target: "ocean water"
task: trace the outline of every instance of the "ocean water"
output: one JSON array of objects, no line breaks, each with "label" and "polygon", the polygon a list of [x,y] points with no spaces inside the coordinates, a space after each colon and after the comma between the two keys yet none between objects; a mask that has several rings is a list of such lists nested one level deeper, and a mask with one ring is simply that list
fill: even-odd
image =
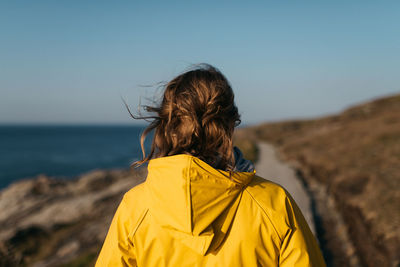
[{"label": "ocean water", "polygon": [[[67,178],[95,169],[129,168],[130,164],[141,157],[142,153],[140,147],[140,135],[146,126],[26,126],[0,126],[0,189],[5,187],[11,183],[20,179],[33,177],[39,174]],[[146,142],[146,147],[150,147],[151,136]]]}]

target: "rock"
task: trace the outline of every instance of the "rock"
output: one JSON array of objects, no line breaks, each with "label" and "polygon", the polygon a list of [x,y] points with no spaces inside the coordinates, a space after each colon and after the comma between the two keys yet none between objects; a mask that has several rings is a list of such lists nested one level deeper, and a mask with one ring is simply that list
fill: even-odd
[{"label": "rock", "polygon": [[75,179],[67,180],[61,180],[41,175],[33,179],[19,181],[0,191],[0,252],[0,266],[16,266],[20,265],[51,266],[69,262],[86,253],[95,256],[104,239],[114,212],[124,193],[137,184],[143,182],[146,176],[146,170],[142,168],[135,170],[96,170],[83,174]]}]

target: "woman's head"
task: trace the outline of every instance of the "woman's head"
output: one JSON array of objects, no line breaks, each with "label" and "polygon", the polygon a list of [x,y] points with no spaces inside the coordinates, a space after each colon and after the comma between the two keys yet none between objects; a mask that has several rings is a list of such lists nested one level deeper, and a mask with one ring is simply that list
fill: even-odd
[{"label": "woman's head", "polygon": [[[142,135],[141,141],[144,159],[134,164],[141,164],[155,157],[169,156],[179,154],[190,154],[203,160],[216,168],[232,170],[234,163],[232,137],[234,129],[240,122],[240,116],[234,101],[234,94],[228,81],[219,70],[208,64],[202,64],[176,77],[166,84],[163,96],[159,104],[155,106],[145,106],[145,110],[154,114],[153,120]],[[143,145],[146,135],[154,129],[154,136],[150,153],[146,158]]]}]

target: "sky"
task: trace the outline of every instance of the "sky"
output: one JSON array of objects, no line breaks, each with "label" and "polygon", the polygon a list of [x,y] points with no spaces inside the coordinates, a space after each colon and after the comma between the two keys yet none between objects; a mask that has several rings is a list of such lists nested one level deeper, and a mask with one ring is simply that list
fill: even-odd
[{"label": "sky", "polygon": [[235,99],[244,125],[289,119],[317,117],[339,112],[349,106],[380,97],[400,92],[400,1],[164,1],[41,1],[0,1],[0,124],[129,124],[141,123],[130,118],[121,99],[125,99],[134,113],[139,105],[160,95],[159,82],[167,82],[195,63],[209,63],[220,69],[229,80],[235,93]]}]

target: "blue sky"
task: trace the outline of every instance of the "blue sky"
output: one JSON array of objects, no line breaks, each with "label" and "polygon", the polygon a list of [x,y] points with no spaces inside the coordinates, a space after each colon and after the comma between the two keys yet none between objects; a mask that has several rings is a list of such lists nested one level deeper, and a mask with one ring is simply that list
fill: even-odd
[{"label": "blue sky", "polygon": [[244,124],[295,118],[308,118],[338,112],[347,106],[400,91],[400,1],[394,1],[158,1],[37,1],[0,1],[0,123],[52,123],[61,124],[134,123],[126,111],[120,97],[124,97],[135,112],[140,101],[157,94],[154,89],[141,86],[170,80],[192,64],[203,62],[212,64],[219,68],[231,82]]}]

